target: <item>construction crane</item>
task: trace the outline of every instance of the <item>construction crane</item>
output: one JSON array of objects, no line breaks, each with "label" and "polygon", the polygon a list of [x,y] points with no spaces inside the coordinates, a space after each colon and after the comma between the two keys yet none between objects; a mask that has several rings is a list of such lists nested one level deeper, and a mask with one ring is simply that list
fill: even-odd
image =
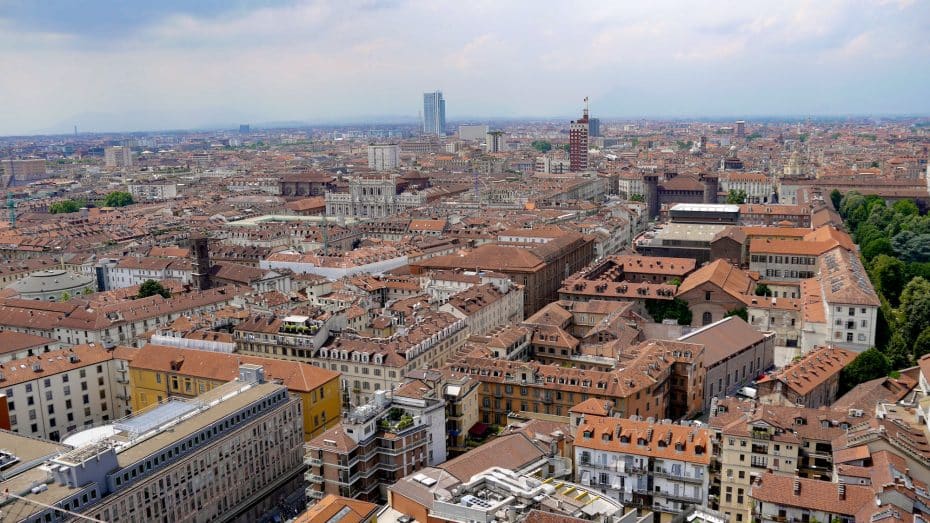
[{"label": "construction crane", "polygon": [[15,229],[16,223],[16,213],[15,209],[16,207],[16,203],[11,192],[8,192],[7,197],[7,203],[6,205],[8,210],[10,227]]}]

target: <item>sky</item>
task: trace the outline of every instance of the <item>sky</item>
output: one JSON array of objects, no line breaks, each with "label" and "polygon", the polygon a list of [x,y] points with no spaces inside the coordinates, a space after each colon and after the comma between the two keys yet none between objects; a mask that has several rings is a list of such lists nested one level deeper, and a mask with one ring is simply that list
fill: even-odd
[{"label": "sky", "polygon": [[577,116],[587,95],[593,116],[605,118],[646,118],[930,114],[930,2],[921,0],[879,1],[618,1],[474,0],[451,2],[436,0],[267,0],[0,0],[0,135],[89,131],[139,131],[285,122],[323,123],[416,120],[424,91],[443,90],[449,120],[500,118]]}]

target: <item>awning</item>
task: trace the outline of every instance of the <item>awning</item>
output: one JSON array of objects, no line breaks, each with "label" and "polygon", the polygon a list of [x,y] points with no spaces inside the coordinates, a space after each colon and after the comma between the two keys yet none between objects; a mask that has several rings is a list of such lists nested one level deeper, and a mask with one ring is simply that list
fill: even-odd
[{"label": "awning", "polygon": [[478,422],[469,429],[469,434],[473,436],[481,437],[488,433],[489,427],[486,423]]}]

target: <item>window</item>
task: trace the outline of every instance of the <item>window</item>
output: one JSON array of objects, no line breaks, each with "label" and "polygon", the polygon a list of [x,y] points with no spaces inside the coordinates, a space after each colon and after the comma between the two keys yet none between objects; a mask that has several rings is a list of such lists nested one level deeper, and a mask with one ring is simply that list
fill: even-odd
[{"label": "window", "polygon": [[711,294],[713,294],[709,291],[705,291],[705,301],[711,301]]},{"label": "window", "polygon": [[705,326],[709,325],[713,322],[712,319],[712,313],[708,311],[707,311],[702,314],[702,325]]}]

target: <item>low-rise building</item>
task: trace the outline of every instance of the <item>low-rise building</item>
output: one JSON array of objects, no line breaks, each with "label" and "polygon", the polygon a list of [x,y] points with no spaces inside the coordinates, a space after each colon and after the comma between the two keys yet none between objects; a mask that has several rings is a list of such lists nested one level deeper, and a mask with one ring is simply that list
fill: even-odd
[{"label": "low-rise building", "polygon": [[251,364],[263,366],[266,379],[280,380],[292,394],[301,398],[304,439],[308,440],[339,424],[341,410],[340,377],[339,373],[301,362],[163,346],[148,344],[136,352],[129,366],[129,376],[132,394],[132,408],[134,412],[159,404],[171,398],[194,399],[210,390],[221,386],[237,376],[240,364]]},{"label": "low-rise building", "polygon": [[703,364],[706,370],[705,387],[703,398],[703,412],[709,412],[713,398],[721,399],[732,395],[742,387],[749,385],[762,373],[774,365],[774,334],[760,332],[737,316],[730,316],[678,338],[679,341],[705,345]]},{"label": "low-rise building", "polygon": [[843,482],[827,482],[802,478],[793,478],[766,473],[758,476],[751,486],[750,495],[754,505],[752,515],[754,521],[764,523],[775,523],[787,521],[816,521],[850,523],[858,521],[857,514],[873,501],[873,493],[871,488],[857,485],[848,485]]},{"label": "low-rise building", "polygon": [[837,397],[841,370],[855,359],[857,353],[836,347],[822,347],[807,354],[803,358],[765,376],[757,381],[758,397],[762,403],[778,405],[795,405],[813,408],[830,405]]}]

